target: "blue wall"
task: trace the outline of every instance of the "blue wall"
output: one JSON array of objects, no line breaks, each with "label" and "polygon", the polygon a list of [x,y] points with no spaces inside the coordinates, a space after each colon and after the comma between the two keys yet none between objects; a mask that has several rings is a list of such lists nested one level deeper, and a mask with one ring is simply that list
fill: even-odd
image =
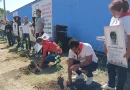
[{"label": "blue wall", "polygon": [[53,31],[54,31],[54,27],[56,24],[68,26],[69,29],[70,23],[71,9],[72,8],[64,6],[69,2],[66,2],[66,0],[51,0],[53,1],[52,4],[52,14],[53,18],[52,16]]},{"label": "blue wall", "polygon": [[[93,47],[95,49],[97,48],[100,43],[100,42],[96,40],[96,36],[100,36],[104,35],[104,26],[108,26],[111,18],[110,10],[109,12],[108,6],[111,1],[112,0],[99,0],[101,1],[95,0],[61,0],[56,0],[54,1],[53,2],[53,24],[60,24],[67,25],[68,27],[68,36],[70,36],[79,39],[81,41],[90,43]],[[100,45],[102,45],[100,49],[98,50],[102,51],[103,49],[103,44]]]},{"label": "blue wall", "polygon": [[27,16],[30,22],[31,20],[32,22],[32,4],[36,2],[31,2],[33,3],[30,3],[12,12],[8,14],[8,18],[9,20],[13,20],[13,13],[16,11],[18,11],[18,16],[20,16],[22,20],[24,17],[25,16]]},{"label": "blue wall", "polygon": [[[76,0],[52,0],[52,16],[53,16],[52,20],[53,26],[53,31],[54,29],[54,25],[58,24],[63,25],[67,25],[68,27],[68,35],[69,37],[73,37],[78,39],[83,42],[87,42],[91,44],[95,50],[99,45],[101,42],[101,48],[98,50],[103,51],[103,42],[98,41],[96,40],[96,36],[100,36],[104,35],[104,26],[108,26],[111,18],[110,10],[109,12],[108,6],[111,2],[112,0]],[[25,17],[23,16],[28,16],[30,21],[31,21],[32,13],[31,5],[32,3],[29,4],[24,6],[19,9],[18,8],[18,13],[21,18]],[[13,12],[8,15],[8,19],[11,20],[13,19]],[[34,1],[33,3],[35,3]]]}]

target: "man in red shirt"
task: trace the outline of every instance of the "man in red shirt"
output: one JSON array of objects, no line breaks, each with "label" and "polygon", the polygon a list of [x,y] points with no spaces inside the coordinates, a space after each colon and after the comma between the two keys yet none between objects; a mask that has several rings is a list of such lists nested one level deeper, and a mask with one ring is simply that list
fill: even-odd
[{"label": "man in red shirt", "polygon": [[[44,65],[47,65],[51,62],[55,62],[55,58],[58,54],[62,54],[62,50],[56,43],[49,40],[43,40],[42,38],[38,38],[36,42],[40,44],[43,48],[43,55],[42,56],[40,65],[39,65],[41,69]],[[50,52],[50,53],[48,56],[47,53]]]}]

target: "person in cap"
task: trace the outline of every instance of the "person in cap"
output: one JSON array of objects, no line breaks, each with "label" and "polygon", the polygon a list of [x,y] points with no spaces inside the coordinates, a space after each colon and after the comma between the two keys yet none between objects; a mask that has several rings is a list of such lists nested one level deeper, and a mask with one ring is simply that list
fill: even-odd
[{"label": "person in cap", "polygon": [[[62,54],[62,50],[56,43],[49,40],[44,40],[42,39],[44,38],[40,37],[35,41],[38,43],[43,47],[43,53],[39,67],[42,68],[44,67],[42,66],[46,66],[51,62],[55,62],[56,61],[55,58],[58,54]],[[48,54],[47,56],[47,52],[50,52],[49,56]]]},{"label": "person in cap", "polygon": [[17,42],[17,48],[19,48],[21,43],[20,42],[20,36],[19,31],[19,27],[21,24],[21,18],[19,16],[15,16],[14,19],[14,23],[17,23],[18,28],[17,26],[18,34],[18,36],[16,36]]},{"label": "person in cap", "polygon": [[44,19],[41,15],[41,11],[42,10],[38,9],[36,11],[37,18],[36,16],[35,23],[35,32],[34,33],[36,37],[37,38],[43,35],[44,33],[43,28],[44,30]]}]

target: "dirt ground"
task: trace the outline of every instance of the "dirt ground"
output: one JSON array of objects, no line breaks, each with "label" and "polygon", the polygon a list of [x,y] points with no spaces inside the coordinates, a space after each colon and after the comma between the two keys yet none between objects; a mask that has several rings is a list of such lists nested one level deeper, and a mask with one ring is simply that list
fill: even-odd
[{"label": "dirt ground", "polygon": [[[38,74],[38,75],[31,73],[27,75],[20,70],[20,68],[23,68],[28,66],[31,60],[35,60],[35,61],[39,62],[40,59],[35,57],[27,58],[20,57],[13,51],[13,47],[7,47],[7,43],[1,42],[0,43],[0,90],[58,90],[57,85],[57,81],[58,73],[56,72],[56,68],[53,66],[48,67],[50,68],[44,69],[43,69],[42,73]],[[104,68],[99,68],[98,70],[94,72],[94,83],[99,87],[104,84],[107,83],[107,73]],[[62,60],[61,64],[63,65],[64,69],[63,76],[65,79],[66,81],[67,75],[67,66],[66,62],[67,58],[68,57],[64,56],[60,59]],[[85,90],[102,90],[100,89],[83,89]],[[79,89],[73,89],[69,88],[69,90],[79,90]],[[77,82],[76,85],[78,85]],[[81,88],[80,90],[83,90]],[[81,85],[80,83],[79,86]],[[83,87],[82,85],[81,87]]]}]

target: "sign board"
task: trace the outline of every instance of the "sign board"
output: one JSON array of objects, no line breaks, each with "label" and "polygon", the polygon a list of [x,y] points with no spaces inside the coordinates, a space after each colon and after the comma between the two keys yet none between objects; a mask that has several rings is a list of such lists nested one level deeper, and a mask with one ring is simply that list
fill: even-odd
[{"label": "sign board", "polygon": [[5,30],[5,25],[3,24],[0,25],[0,30]]},{"label": "sign board", "polygon": [[18,11],[16,11],[13,13],[13,17],[16,16],[18,16]]},{"label": "sign board", "polygon": [[17,23],[13,23],[13,32],[15,36],[18,36],[18,24]]},{"label": "sign board", "polygon": [[38,43],[36,43],[34,47],[35,51],[38,52],[41,50],[42,46]]},{"label": "sign board", "polygon": [[42,13],[42,17],[44,17],[44,32],[48,34],[48,35],[52,37],[52,0],[44,0],[40,1],[32,5],[32,16],[35,17],[36,17],[36,9],[41,9]]},{"label": "sign board", "polygon": [[124,29],[123,30],[122,26],[109,26],[104,28],[105,34],[105,39],[107,47],[108,53],[107,52],[108,63],[116,65],[123,67],[128,68],[126,57],[125,59],[124,56],[126,52],[126,46],[125,42]]},{"label": "sign board", "polygon": [[33,32],[34,34],[34,28],[33,27],[29,27],[29,33],[30,41],[35,42],[36,42],[36,37],[35,39]]},{"label": "sign board", "polygon": [[23,38],[23,28],[24,27],[20,26],[19,27],[20,38]]}]

